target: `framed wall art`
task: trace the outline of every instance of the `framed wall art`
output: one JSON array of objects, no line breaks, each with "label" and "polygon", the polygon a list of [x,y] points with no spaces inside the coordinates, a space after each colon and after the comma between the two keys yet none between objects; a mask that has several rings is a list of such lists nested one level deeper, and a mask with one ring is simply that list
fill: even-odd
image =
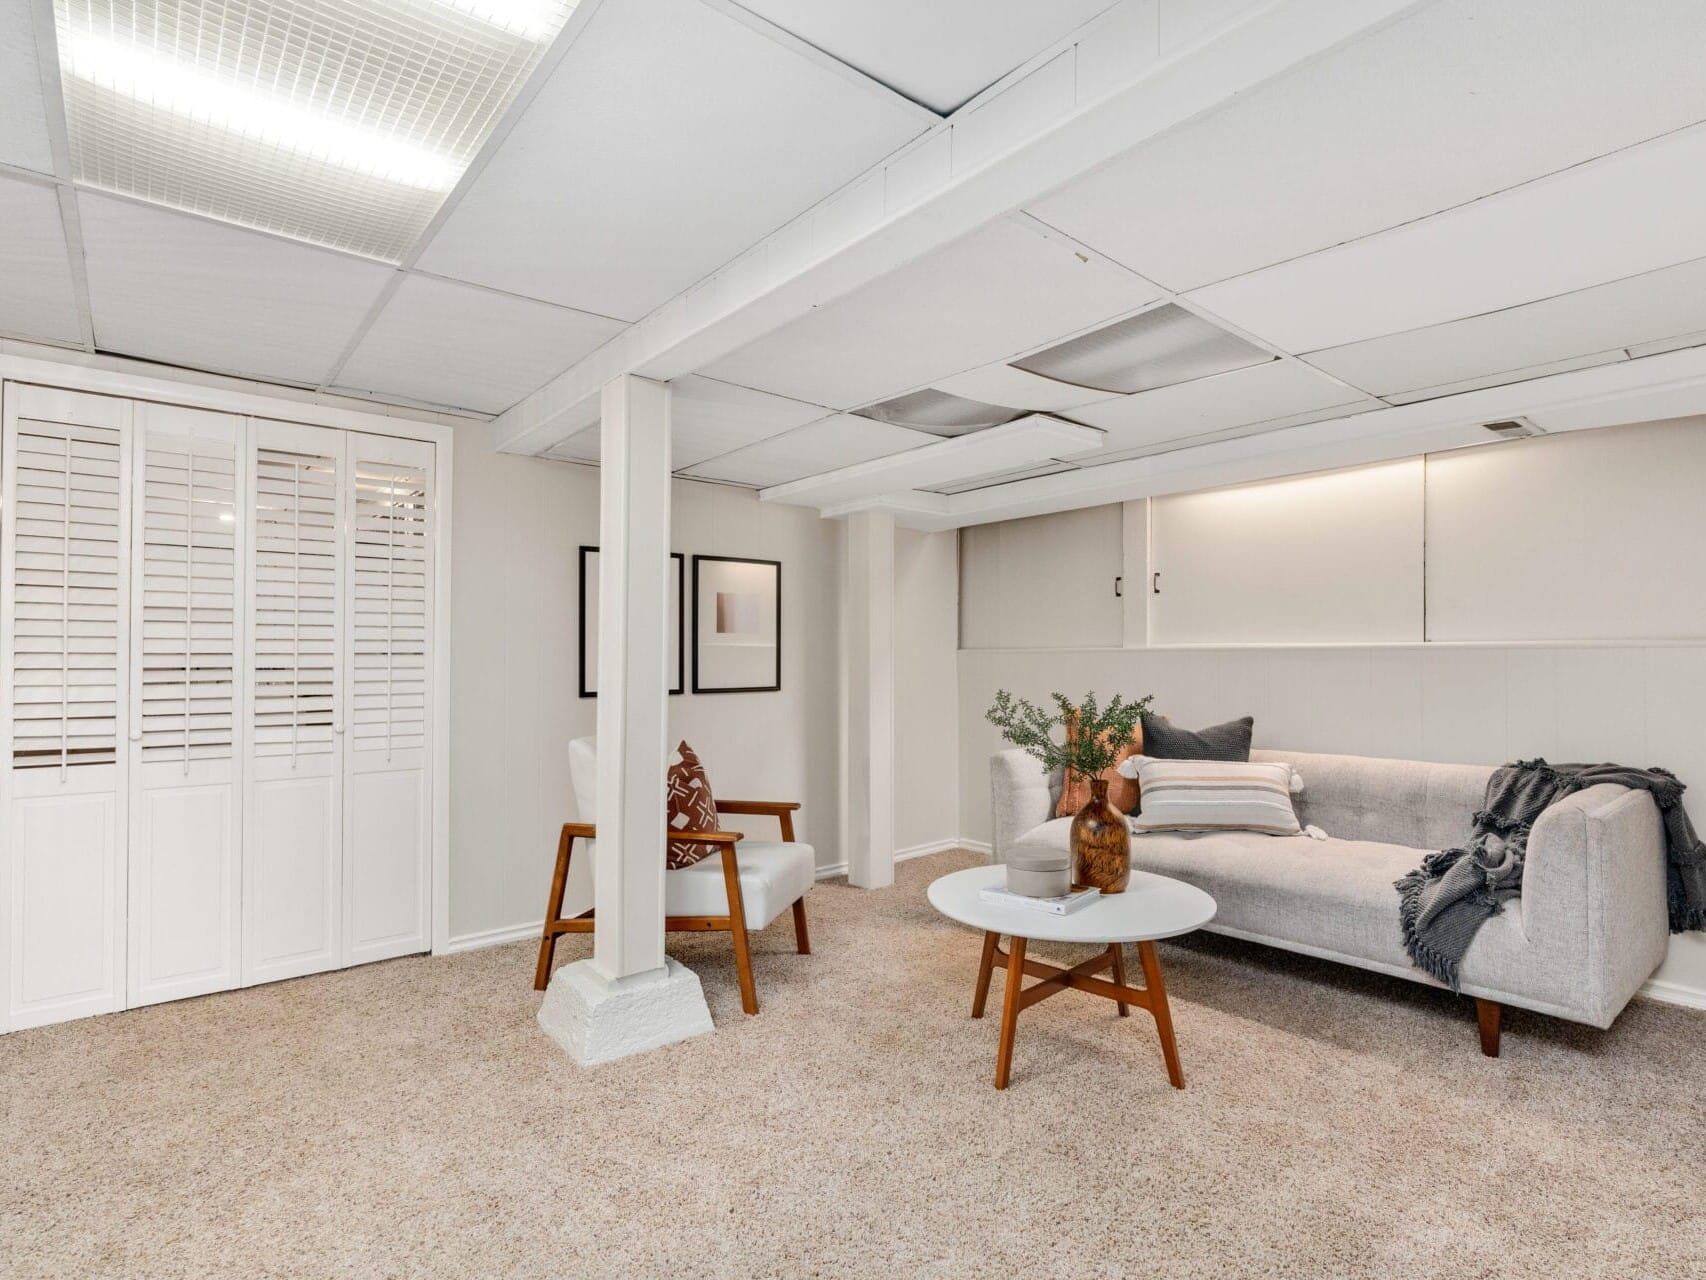
[{"label": "framed wall art", "polygon": [[694,555],[693,560],[693,693],[763,692],[780,690],[781,650],[780,561],[734,557]]}]

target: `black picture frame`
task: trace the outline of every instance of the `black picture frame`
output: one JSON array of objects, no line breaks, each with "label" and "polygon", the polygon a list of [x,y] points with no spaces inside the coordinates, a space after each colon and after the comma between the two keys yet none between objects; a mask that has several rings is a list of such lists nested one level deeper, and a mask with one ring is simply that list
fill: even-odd
[{"label": "black picture frame", "polygon": [[[599,551],[598,545],[581,545],[578,549],[578,697],[583,698],[597,698],[597,691],[590,688],[587,659],[588,601],[589,595],[588,568],[590,557]],[[671,560],[677,562],[680,569],[677,579],[677,669],[674,685],[669,691],[671,696],[685,693],[686,641],[685,622],[686,600],[686,563],[684,553],[671,553]]]},{"label": "black picture frame", "polygon": [[[694,555],[693,561],[692,622],[693,674],[692,691],[696,694],[776,692],[781,689],[782,651],[782,565],[781,561],[746,557],[707,555]],[[701,590],[701,565],[713,563],[753,564],[772,567],[775,571],[775,593],[774,682],[769,684],[737,686],[712,686],[705,684],[701,674],[700,604]]]}]

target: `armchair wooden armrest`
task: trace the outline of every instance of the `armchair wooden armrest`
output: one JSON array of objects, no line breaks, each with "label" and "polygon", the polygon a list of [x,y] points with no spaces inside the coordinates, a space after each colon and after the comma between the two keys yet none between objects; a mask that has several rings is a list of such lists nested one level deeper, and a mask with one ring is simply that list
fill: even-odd
[{"label": "armchair wooden armrest", "polygon": [[719,814],[734,814],[760,816],[772,816],[778,819],[783,841],[791,843],[795,840],[792,818],[793,813],[802,807],[798,802],[737,800],[718,799],[715,803]]},{"label": "armchair wooden armrest", "polygon": [[745,838],[744,833],[722,830],[716,831],[672,830],[667,833],[667,841],[671,843],[676,842],[703,843],[717,845],[732,845]]}]

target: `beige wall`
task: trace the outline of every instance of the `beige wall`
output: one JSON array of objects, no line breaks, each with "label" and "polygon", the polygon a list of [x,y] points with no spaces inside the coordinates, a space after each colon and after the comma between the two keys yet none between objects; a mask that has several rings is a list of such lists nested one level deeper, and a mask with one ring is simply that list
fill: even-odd
[{"label": "beige wall", "polygon": [[957,609],[957,538],[954,532],[927,534],[898,530],[895,551],[895,846],[901,852],[956,840],[959,832],[958,792]]},{"label": "beige wall", "polygon": [[[560,823],[576,815],[568,770],[568,742],[594,732],[596,701],[576,696],[578,546],[598,542],[598,472],[588,467],[496,454],[482,425],[457,429],[451,637],[451,810],[450,931],[453,942],[536,923],[541,917]],[[783,678],[779,693],[672,697],[672,731],[695,745],[717,790],[729,797],[799,799],[798,836],[813,843],[820,867],[840,862],[841,746],[838,608],[842,559],[840,525],[803,508],[759,503],[751,490],[678,481],[674,501],[672,546],[686,553],[746,555],[783,561]],[[753,836],[775,830],[769,819],[749,819]]]}]

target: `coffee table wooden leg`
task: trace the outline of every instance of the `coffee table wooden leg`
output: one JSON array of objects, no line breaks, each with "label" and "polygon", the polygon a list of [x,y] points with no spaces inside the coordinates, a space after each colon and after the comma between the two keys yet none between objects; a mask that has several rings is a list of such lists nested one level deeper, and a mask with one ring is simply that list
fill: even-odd
[{"label": "coffee table wooden leg", "polygon": [[[1122,987],[1127,986],[1125,964],[1122,944],[1115,943],[1110,945],[1109,951],[1112,958],[1112,978],[1114,983]],[[1117,1003],[1118,1017],[1129,1017],[1129,1005],[1122,1000]]]},{"label": "coffee table wooden leg", "polygon": [[972,1008],[972,1018],[980,1018],[984,1015],[987,995],[991,980],[994,960],[999,938],[997,933],[985,931],[982,953]]},{"label": "coffee table wooden leg", "polygon": [[1024,968],[1026,941],[1023,937],[1013,936],[1006,967],[1003,1011],[995,1077],[995,1089],[1004,1090],[1008,1085]]},{"label": "coffee table wooden leg", "polygon": [[1184,1089],[1184,1080],[1180,1064],[1160,965],[1153,941],[1137,942],[1138,951],[1151,1001],[1151,1011],[1155,1019],[1170,1083],[1176,1088]]}]

